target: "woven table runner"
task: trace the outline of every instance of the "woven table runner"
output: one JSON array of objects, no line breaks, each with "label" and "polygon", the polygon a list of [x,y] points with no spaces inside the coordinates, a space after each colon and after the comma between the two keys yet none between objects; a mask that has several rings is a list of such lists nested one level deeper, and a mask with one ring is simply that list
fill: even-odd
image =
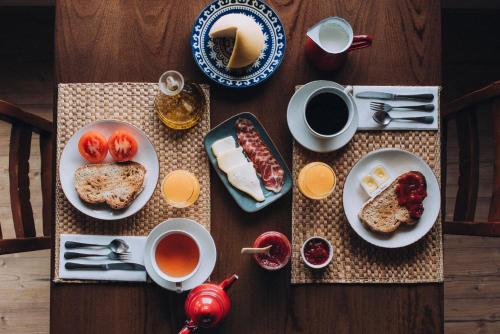
[{"label": "woven table runner", "polygon": [[[74,84],[58,84],[57,138],[56,214],[55,225],[55,247],[54,282],[62,281],[58,276],[59,258],[59,235],[65,233],[112,235],[125,235],[146,236],[158,224],[169,218],[178,217],[190,218],[200,223],[206,228],[210,229],[210,187],[209,166],[203,146],[203,138],[210,128],[210,102],[208,86],[202,86],[206,97],[206,110],[200,123],[191,129],[183,132],[170,130],[159,120],[154,110],[154,99],[159,90],[157,83],[78,83]],[[89,123],[105,119],[112,119],[125,121],[134,125],[143,131],[154,145],[160,164],[159,183],[169,171],[182,168],[191,171],[197,176],[202,190],[196,203],[187,209],[176,209],[166,204],[162,198],[159,185],[146,206],[135,215],[119,221],[100,221],[84,215],[72,206],[66,198],[62,190],[59,178],[59,162],[62,151],[66,143],[77,130]]]},{"label": "woven table runner", "polygon": [[[343,211],[342,198],[344,182],[353,165],[366,154],[380,148],[394,147],[415,153],[428,163],[440,181],[440,135],[438,131],[359,131],[345,147],[338,151],[326,154],[315,153],[307,150],[294,141],[293,150],[293,176],[296,181],[299,172],[304,165],[313,161],[322,161],[332,166],[337,176],[337,185],[334,193],[324,200],[315,201],[305,198],[294,186],[293,195],[292,230],[293,246],[291,282],[295,284],[304,283],[399,283],[442,282],[443,278],[442,234],[440,217],[427,235],[413,245],[398,249],[386,249],[373,246],[359,237],[350,226]],[[300,247],[305,240],[314,235],[323,236],[331,242],[334,248],[334,256],[332,262],[324,272],[313,272],[305,266],[300,257]]]}]

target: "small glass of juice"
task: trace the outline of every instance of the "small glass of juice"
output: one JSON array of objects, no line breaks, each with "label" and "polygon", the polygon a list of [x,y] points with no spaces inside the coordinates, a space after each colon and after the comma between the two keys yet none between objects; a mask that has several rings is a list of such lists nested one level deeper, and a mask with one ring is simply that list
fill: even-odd
[{"label": "small glass of juice", "polygon": [[318,200],[328,197],[334,190],[336,183],[336,175],[332,168],[323,162],[312,162],[303,167],[300,172],[298,178],[298,188],[303,195],[311,199]]},{"label": "small glass of juice", "polygon": [[161,187],[162,194],[166,202],[170,205],[177,208],[185,208],[195,203],[199,196],[200,192],[200,185],[195,175],[189,171],[183,170],[176,170],[171,172],[163,179]]}]

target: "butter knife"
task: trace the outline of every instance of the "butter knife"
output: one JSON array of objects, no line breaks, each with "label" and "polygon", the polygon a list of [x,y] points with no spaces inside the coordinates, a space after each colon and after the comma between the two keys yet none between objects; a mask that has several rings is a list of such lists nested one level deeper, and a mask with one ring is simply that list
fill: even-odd
[{"label": "butter knife", "polygon": [[70,262],[65,262],[65,268],[69,270],[98,270],[102,271],[115,270],[141,271],[145,271],[145,266],[140,264],[134,263],[118,263],[96,264],[85,264]]},{"label": "butter knife", "polygon": [[411,100],[429,102],[434,99],[434,94],[397,94],[382,92],[366,91],[355,94],[357,98],[368,98],[388,100]]}]

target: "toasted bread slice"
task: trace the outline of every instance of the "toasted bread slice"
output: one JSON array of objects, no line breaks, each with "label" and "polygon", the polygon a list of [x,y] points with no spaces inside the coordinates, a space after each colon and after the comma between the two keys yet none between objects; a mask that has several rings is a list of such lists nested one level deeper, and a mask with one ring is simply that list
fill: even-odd
[{"label": "toasted bread slice", "polygon": [[75,172],[75,176],[74,181],[76,190],[82,200],[88,203],[93,204],[105,203],[113,209],[122,209],[128,207],[142,190],[143,186],[146,169],[141,163],[132,162],[99,164],[91,164],[80,167]]},{"label": "toasted bread slice", "polygon": [[[402,223],[407,224],[415,224],[418,220],[411,217],[407,208],[398,204],[397,196],[395,191],[399,178],[406,174],[402,174],[381,192],[366,202],[361,209],[358,215],[359,218],[362,223],[375,232],[388,233],[394,232]],[[417,173],[423,176],[420,172],[412,171],[413,173]]]}]

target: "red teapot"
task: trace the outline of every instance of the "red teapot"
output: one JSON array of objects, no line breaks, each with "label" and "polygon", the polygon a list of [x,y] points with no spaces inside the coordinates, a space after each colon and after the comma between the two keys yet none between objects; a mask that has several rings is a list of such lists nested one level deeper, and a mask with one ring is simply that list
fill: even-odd
[{"label": "red teapot", "polygon": [[234,274],[232,276],[226,279],[219,284],[206,283],[198,286],[190,292],[185,302],[185,310],[186,314],[189,319],[179,333],[180,334],[190,334],[198,328],[212,328],[217,326],[228,314],[231,307],[231,303],[226,291],[238,278],[238,276]]},{"label": "red teapot", "polygon": [[338,69],[344,62],[349,52],[359,49],[371,46],[372,42],[372,37],[368,35],[354,35],[353,30],[349,23],[345,20],[339,17],[330,17],[319,22],[312,27],[307,32],[307,40],[305,46],[305,53],[314,66],[321,70],[328,71]]}]

